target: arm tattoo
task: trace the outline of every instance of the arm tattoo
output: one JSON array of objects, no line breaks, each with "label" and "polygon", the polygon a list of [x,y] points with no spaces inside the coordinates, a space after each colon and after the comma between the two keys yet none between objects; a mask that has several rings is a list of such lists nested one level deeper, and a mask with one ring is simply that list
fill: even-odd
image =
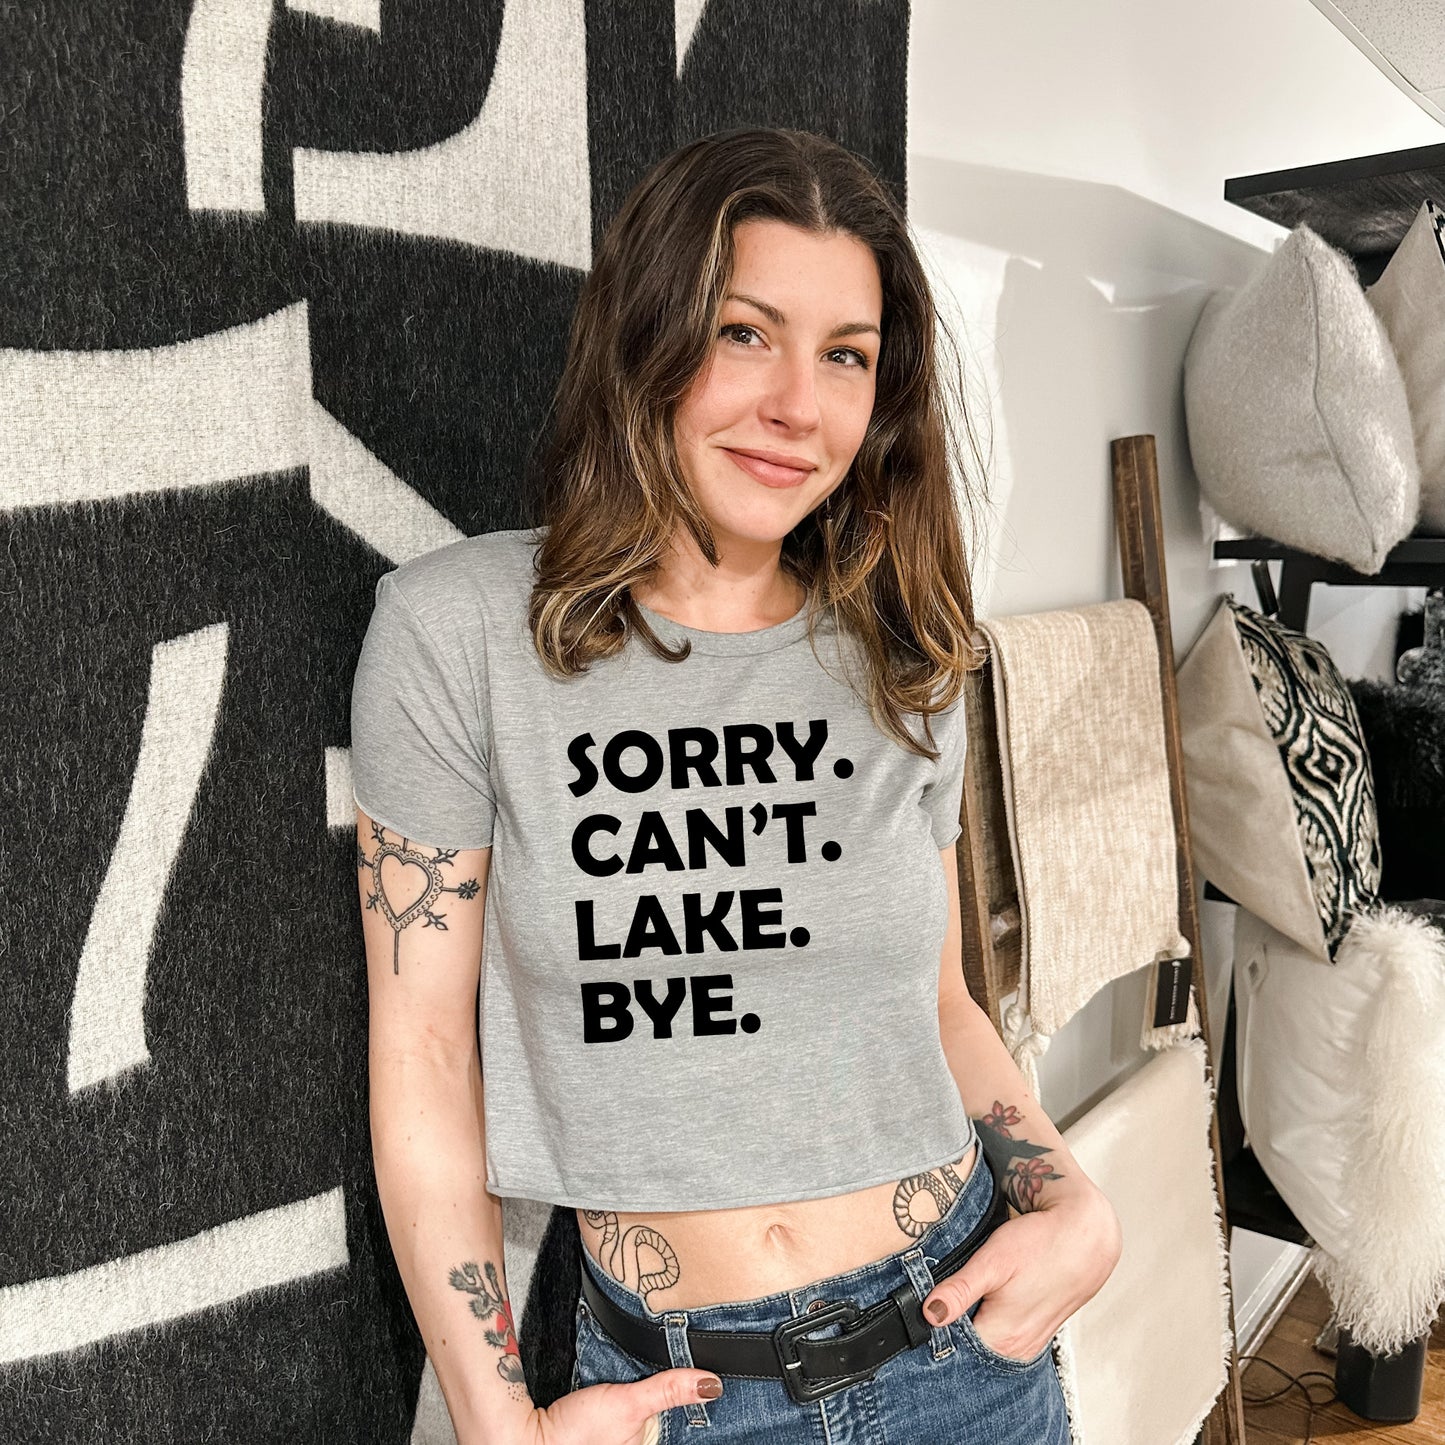
[{"label": "arm tattoo", "polygon": [[1053,1150],[1047,1146],[1040,1146],[1014,1136],[1011,1130],[1022,1122],[1021,1112],[1015,1107],[996,1100],[990,1113],[977,1121],[985,1154],[995,1173],[1001,1178],[1004,1190],[1014,1208],[1021,1213],[1035,1209],[1045,1181],[1064,1178],[1054,1171],[1046,1158]]},{"label": "arm tattoo", "polygon": [[[915,1239],[921,1237],[929,1227],[943,1217],[964,1187],[964,1183],[952,1164],[946,1163],[934,1170],[910,1176],[900,1181],[893,1195],[893,1210],[896,1224],[904,1234]],[[916,1205],[925,1196],[932,1200],[936,1212],[933,1218],[919,1217]]]},{"label": "arm tattoo", "polygon": [[[639,1224],[620,1232],[617,1214],[611,1211],[583,1210],[588,1226],[602,1230],[602,1237],[598,1242],[596,1257],[612,1277],[646,1298],[653,1291],[670,1288],[680,1279],[680,1266],[675,1251],[663,1235],[651,1226]],[[661,1261],[662,1268],[643,1273],[639,1250],[644,1246],[650,1247]]]},{"label": "arm tattoo", "polygon": [[485,1278],[475,1261],[469,1261],[449,1272],[449,1280],[452,1287],[471,1296],[470,1307],[474,1316],[490,1325],[483,1334],[487,1343],[504,1352],[497,1365],[498,1373],[510,1384],[526,1386],[510,1304],[500,1284],[495,1265],[489,1260],[485,1266]]},{"label": "arm tattoo", "polygon": [[458,849],[429,849],[429,854],[411,846],[406,838],[388,838],[384,827],[372,820],[372,839],[376,846],[373,858],[368,858],[360,842],[355,853],[357,869],[370,869],[373,889],[365,906],[369,910],[380,908],[394,932],[394,973],[399,973],[400,932],[420,917],[423,926],[447,931],[446,914],[433,911],[432,906],[442,893],[452,893],[465,902],[477,899],[481,889],[476,878],[451,886],[444,885],[441,868],[452,866]]}]

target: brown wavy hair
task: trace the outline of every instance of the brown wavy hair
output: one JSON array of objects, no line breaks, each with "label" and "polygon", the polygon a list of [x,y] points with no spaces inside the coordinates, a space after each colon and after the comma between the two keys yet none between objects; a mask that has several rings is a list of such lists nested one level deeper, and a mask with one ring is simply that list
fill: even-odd
[{"label": "brown wavy hair", "polygon": [[[792,129],[746,129],[696,139],[659,163],[637,184],[607,228],[575,310],[566,363],[553,401],[551,434],[541,457],[542,520],[548,531],[538,550],[528,618],[537,650],[547,669],[564,678],[622,650],[632,633],[666,661],[683,661],[691,644],[668,649],[637,609],[630,587],[652,578],[678,527],[687,527],[709,564],[718,565],[715,539],[680,469],[672,435],[676,408],[713,353],[723,299],[733,267],[733,229],[744,220],[774,219],[816,234],[848,234],[871,248],[882,280],[882,338],[872,415],[856,457],[837,489],[783,538],[780,566],[807,589],[807,628],[816,653],[815,625],[826,609],[859,642],[867,679],[858,690],[879,727],[915,753],[936,758],[929,717],[957,701],[965,674],[982,660],[973,643],[973,603],[953,470],[958,472],[971,521],[977,496],[972,474],[980,453],[969,425],[952,338],[939,317],[903,212],[883,182],[859,157],[826,138]],[[921,715],[928,746],[919,743],[903,720]],[[942,340],[955,365],[939,368],[934,348]]]}]

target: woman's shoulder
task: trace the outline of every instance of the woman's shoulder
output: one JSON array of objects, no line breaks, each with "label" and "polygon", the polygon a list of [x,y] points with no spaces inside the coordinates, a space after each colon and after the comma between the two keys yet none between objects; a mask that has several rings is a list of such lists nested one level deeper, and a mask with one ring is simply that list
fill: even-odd
[{"label": "woman's shoulder", "polygon": [[529,527],[494,531],[461,539],[406,560],[387,576],[408,605],[425,620],[456,618],[459,610],[490,617],[515,616],[518,605],[525,611],[533,580],[533,557],[545,533],[543,529]]}]

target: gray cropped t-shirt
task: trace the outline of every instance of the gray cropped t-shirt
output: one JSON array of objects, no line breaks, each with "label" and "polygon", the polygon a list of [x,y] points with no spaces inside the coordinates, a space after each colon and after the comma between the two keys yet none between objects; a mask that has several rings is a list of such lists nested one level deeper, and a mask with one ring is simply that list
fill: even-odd
[{"label": "gray cropped t-shirt", "polygon": [[[804,614],[751,633],[707,633],[642,610],[663,641],[691,640],[691,656],[671,665],[631,638],[623,652],[566,681],[545,671],[526,624],[537,532],[513,529],[465,539],[414,559],[380,579],[352,693],[352,772],[356,805],[427,859],[443,850],[491,847],[479,1005],[488,1188],[493,1194],[616,1211],[702,1210],[826,1197],[924,1171],[963,1155],[975,1136],[939,1041],[937,991],[949,907],[940,852],[958,838],[965,737],[961,702],[932,720],[937,762],[911,753],[878,729],[843,671],[852,652],[826,618],[810,646]],[[432,909],[467,906],[449,892]]]}]

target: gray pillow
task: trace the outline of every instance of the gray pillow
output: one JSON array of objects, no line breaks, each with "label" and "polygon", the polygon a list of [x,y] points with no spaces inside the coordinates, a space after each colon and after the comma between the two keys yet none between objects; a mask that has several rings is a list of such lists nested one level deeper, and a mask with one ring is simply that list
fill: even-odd
[{"label": "gray pillow", "polygon": [[1445,249],[1440,232],[1445,225],[1445,211],[1427,199],[1379,280],[1365,293],[1368,301],[1383,322],[1399,363],[1412,417],[1413,431],[1420,468],[1421,530],[1445,534]]},{"label": "gray pillow", "polygon": [[1209,298],[1186,351],[1184,389],[1189,445],[1201,488],[1214,509],[1232,525],[1371,574],[1379,571],[1389,550],[1414,528],[1419,510],[1419,473],[1404,380],[1383,326],[1366,299],[1351,262],[1303,225],[1294,230],[1243,287]]}]

